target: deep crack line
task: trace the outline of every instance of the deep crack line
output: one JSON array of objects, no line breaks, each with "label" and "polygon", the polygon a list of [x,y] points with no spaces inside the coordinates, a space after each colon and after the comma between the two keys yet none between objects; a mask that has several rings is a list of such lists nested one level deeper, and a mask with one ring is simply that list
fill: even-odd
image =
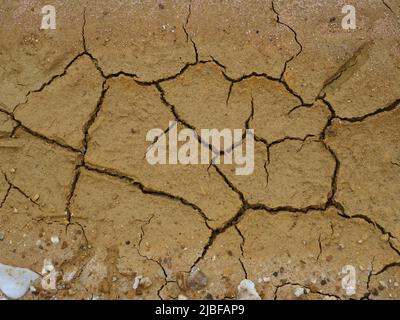
[{"label": "deep crack line", "polygon": [[212,230],[207,221],[212,221],[212,219],[208,218],[201,208],[187,200],[181,197],[173,195],[169,193],[152,189],[145,186],[141,183],[126,175],[120,173],[112,169],[103,167],[99,168],[86,163],[84,163],[82,167],[83,167],[89,171],[98,173],[99,174],[105,175],[116,178],[125,182],[140,189],[143,194],[148,194],[156,196],[164,197],[178,202],[182,204],[190,207],[196,211],[203,219],[205,224],[208,229]]},{"label": "deep crack line", "polygon": [[27,103],[31,94],[36,93],[43,91],[46,87],[52,84],[56,79],[64,77],[67,73],[68,70],[75,62],[77,60],[84,55],[85,55],[85,52],[81,52],[70,61],[69,62],[64,68],[63,72],[59,74],[53,75],[48,81],[44,83],[37,89],[28,91],[26,95],[25,101],[16,105],[13,109],[12,113],[14,114],[18,107]]},{"label": "deep crack line", "polygon": [[378,115],[385,112],[389,112],[394,110],[400,107],[400,99],[397,99],[388,105],[384,107],[378,109],[370,113],[366,114],[362,116],[354,117],[335,117],[338,119],[342,121],[353,122],[361,122],[368,118]]},{"label": "deep crack line", "polygon": [[386,0],[382,0],[383,5],[388,9],[390,10],[393,15],[394,13],[394,12],[392,8],[384,1]]},{"label": "deep crack line", "polygon": [[2,202],[0,207],[5,204],[6,199],[8,196],[11,189],[13,189],[17,191],[32,203],[40,208],[40,204],[38,203],[34,200],[25,192],[20,188],[11,182],[8,177],[7,174],[2,171],[1,171],[6,181],[9,186],[9,188],[6,196],[7,196]]},{"label": "deep crack line", "polygon": [[298,52],[285,62],[283,70],[280,76],[280,80],[282,80],[284,76],[287,69],[288,64],[301,54],[303,50],[303,46],[302,45],[298,39],[298,36],[296,32],[292,27],[285,23],[281,21],[280,16],[278,12],[275,7],[274,0],[272,0],[271,3],[271,7],[272,11],[276,14],[276,21],[277,23],[285,26],[286,27],[293,33],[295,41],[299,47],[299,48]]},{"label": "deep crack line", "polygon": [[292,89],[284,79],[276,78],[269,75],[265,73],[261,73],[253,72],[249,74],[243,75],[241,77],[237,78],[233,78],[229,76],[224,72],[222,72],[222,73],[227,80],[234,83],[238,83],[244,80],[256,77],[264,78],[268,80],[278,82],[282,84],[287,92],[288,92],[293,96],[298,99],[301,105],[303,105],[308,106],[309,104],[304,103],[304,102],[303,98]]}]

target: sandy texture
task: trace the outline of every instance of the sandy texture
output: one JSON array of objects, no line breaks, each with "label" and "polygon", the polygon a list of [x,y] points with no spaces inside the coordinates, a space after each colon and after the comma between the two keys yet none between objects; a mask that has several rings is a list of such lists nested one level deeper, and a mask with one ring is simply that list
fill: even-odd
[{"label": "sandy texture", "polygon": [[[395,0],[368,0],[357,2],[357,30],[346,31],[341,28],[343,0],[192,1],[51,1],[57,11],[57,30],[40,30],[42,1],[5,0],[0,4],[0,236],[0,263],[30,269],[41,275],[44,264],[51,262],[56,272],[54,289],[44,288],[39,280],[23,298],[30,299],[233,299],[239,298],[238,285],[244,279],[252,280],[261,299],[400,299],[400,28],[400,4]],[[255,170],[250,176],[236,176],[234,166],[225,164],[175,165],[150,165],[145,158],[151,142],[145,140],[149,129],[159,128],[168,134],[170,121],[177,121],[179,129],[255,129]],[[343,285],[347,267],[352,267],[356,276],[355,291],[350,295]],[[243,139],[235,148],[246,147]]]}]

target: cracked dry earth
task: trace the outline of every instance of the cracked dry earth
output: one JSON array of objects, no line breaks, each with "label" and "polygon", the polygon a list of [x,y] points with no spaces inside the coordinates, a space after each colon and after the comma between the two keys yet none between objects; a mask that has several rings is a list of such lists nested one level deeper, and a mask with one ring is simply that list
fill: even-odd
[{"label": "cracked dry earth", "polygon": [[[40,30],[42,0],[4,1],[0,5],[0,219],[0,263],[29,269],[41,275],[44,259],[50,259],[58,273],[55,290],[44,290],[38,281],[23,299],[230,299],[238,297],[238,285],[244,279],[252,280],[261,299],[400,299],[400,0],[365,0],[356,2],[357,30],[346,31],[341,28],[342,8],[348,2],[340,0],[187,1],[183,0],[121,1],[50,1],[57,11],[57,30]],[[153,128],[168,129],[168,122],[174,120],[183,128],[250,128],[255,130],[255,172],[248,176],[236,176],[231,165],[149,165],[144,156],[149,144],[145,139],[147,131]],[[355,266],[357,279],[355,295],[348,296],[342,286],[342,268],[347,265]],[[198,279],[188,276],[194,267],[199,268]]]}]

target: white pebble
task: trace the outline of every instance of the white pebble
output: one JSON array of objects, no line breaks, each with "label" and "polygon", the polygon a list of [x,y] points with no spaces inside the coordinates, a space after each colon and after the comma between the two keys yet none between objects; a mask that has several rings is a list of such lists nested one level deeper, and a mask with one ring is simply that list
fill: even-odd
[{"label": "white pebble", "polygon": [[140,284],[140,280],[141,280],[143,276],[139,275],[141,276],[136,276],[133,283],[132,287],[134,290],[138,289]]},{"label": "white pebble", "polygon": [[254,284],[251,280],[245,279],[240,282],[240,283],[238,287],[238,299],[241,300],[261,300],[261,298],[257,292]]},{"label": "white pebble", "polygon": [[294,292],[295,296],[297,297],[301,297],[304,293],[304,291],[305,293],[304,288],[300,287],[297,287]]},{"label": "white pebble", "polygon": [[51,242],[54,244],[58,244],[60,241],[59,237],[57,236],[52,236],[51,238]]}]

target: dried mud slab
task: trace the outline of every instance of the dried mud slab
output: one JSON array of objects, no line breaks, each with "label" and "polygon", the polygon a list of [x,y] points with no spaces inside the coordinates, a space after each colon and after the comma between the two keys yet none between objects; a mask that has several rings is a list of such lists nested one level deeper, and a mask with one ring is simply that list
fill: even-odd
[{"label": "dried mud slab", "polygon": [[[400,28],[400,24],[394,25],[391,23],[380,23],[376,28],[381,34],[382,39],[377,40],[375,39],[361,47],[355,54],[348,66],[341,73],[339,78],[328,85],[324,90],[326,94],[326,99],[332,104],[337,116],[344,118],[359,118],[375,112],[380,109],[390,106],[393,102],[398,101],[400,88],[400,44],[398,32]],[[382,48],[387,48],[383,54]],[[356,96],[353,92],[357,92]]]},{"label": "dried mud slab", "polygon": [[273,1],[262,1],[256,0],[246,1],[245,6],[243,1],[218,1],[213,0],[209,1],[192,1],[190,15],[188,20],[187,29],[190,37],[196,45],[200,60],[207,60],[214,59],[227,68],[225,73],[231,78],[237,78],[254,73],[265,74],[280,79],[286,61],[298,52],[299,47],[294,38],[293,32],[287,27],[277,22],[277,17],[271,8]]},{"label": "dried mud slab", "polygon": [[[357,29],[353,31],[342,30],[341,23],[343,16],[341,12],[343,6],[349,4],[344,1],[332,1],[328,0],[317,2],[310,0],[300,2],[276,0],[274,5],[282,22],[292,27],[296,32],[298,41],[302,44],[302,52],[288,63],[284,79],[292,89],[302,97],[305,102],[312,103],[318,95],[326,89],[338,88],[330,95],[335,102],[334,105],[343,116],[363,115],[386,105],[393,101],[394,90],[398,87],[398,58],[398,23],[383,2],[370,0],[355,4],[357,19]],[[388,45],[388,51],[380,52],[379,48]],[[368,44],[373,44],[374,48],[370,52]],[[369,103],[365,104],[367,96]],[[338,78],[340,83],[335,83]]]},{"label": "dried mud slab", "polygon": [[341,284],[343,277],[342,268],[347,265],[353,266],[356,270],[357,287],[356,292],[352,297],[358,299],[369,293],[367,285],[370,272],[376,272],[380,270],[386,265],[398,261],[398,254],[391,247],[387,239],[382,237],[381,231],[362,219],[350,219],[339,216],[337,210],[329,207],[325,212],[317,211],[311,211],[306,214],[282,211],[275,214],[265,211],[250,211],[237,226],[244,238],[243,249],[243,264],[247,272],[248,278],[254,282],[261,297],[269,299],[274,297],[275,288],[287,284],[299,285],[309,288],[311,292],[345,299],[349,298]]},{"label": "dried mud slab", "polygon": [[[103,0],[88,4],[86,11],[85,40],[87,49],[97,58],[102,69],[107,74],[117,73],[121,71],[136,75],[139,80],[149,82],[173,76],[178,73],[189,63],[194,63],[196,59],[193,45],[188,39],[183,26],[185,25],[188,14],[189,2],[185,1],[168,0],[161,3],[149,0],[134,2],[126,0],[117,3]],[[121,36],[129,33],[129,37]]]},{"label": "dried mud slab", "polygon": [[335,170],[336,162],[324,144],[312,138],[303,140],[290,139],[268,146],[258,141],[255,145],[255,166],[254,173],[249,176],[237,176],[231,166],[225,165],[219,166],[224,173],[237,189],[241,191],[248,202],[252,204],[260,204],[272,208],[278,208],[287,207],[303,209],[310,207],[323,207],[332,194],[332,180]]},{"label": "dried mud slab", "polygon": [[340,164],[337,180],[337,190],[335,199],[343,206],[346,213],[351,216],[362,215],[367,217],[381,226],[395,237],[399,237],[400,233],[399,216],[400,201],[398,195],[400,191],[400,135],[399,131],[400,117],[400,110],[396,109],[390,112],[384,112],[375,116],[367,118],[361,122],[334,121],[328,131],[326,141],[338,157]]},{"label": "dried mud slab", "polygon": [[271,80],[264,77],[254,77],[238,82],[233,85],[229,100],[229,105],[236,106],[243,109],[246,105],[252,105],[253,111],[249,120],[249,128],[254,129],[256,137],[261,139],[270,143],[289,137],[293,138],[304,139],[310,135],[318,135],[323,129],[327,122],[330,115],[330,111],[322,101],[318,101],[313,105],[306,108],[300,108],[301,102],[299,98],[290,93],[284,85],[280,82]]},{"label": "dried mud slab", "polygon": [[46,84],[51,82],[52,78],[63,73],[67,65],[83,50],[81,30],[83,21],[83,2],[62,1],[58,0],[52,1],[51,5],[55,6],[57,11],[57,28],[53,30],[40,30],[42,18],[41,9],[49,3],[43,0],[35,1],[2,1],[0,8],[0,18],[2,25],[0,32],[0,67],[0,107],[11,112],[15,106],[25,101],[28,93],[32,91],[39,90]]},{"label": "dried mud slab", "polygon": [[100,73],[95,66],[89,57],[85,55],[77,59],[66,71],[65,75],[54,80],[50,86],[44,88],[42,91],[33,93],[29,96],[27,103],[18,106],[14,113],[16,119],[32,130],[41,134],[51,139],[80,150],[83,146],[84,132],[84,127],[91,115],[95,110],[102,91],[102,86],[103,80]]},{"label": "dried mud slab", "polygon": [[[175,120],[168,106],[164,105],[160,98],[160,93],[155,86],[145,86],[138,84],[132,79],[125,77],[121,77],[108,81],[109,88],[106,94],[102,107],[94,124],[89,131],[89,145],[85,163],[101,168],[109,168],[122,175],[127,175],[143,185],[146,189],[166,193],[178,198],[182,198],[200,208],[209,219],[212,226],[219,226],[234,216],[241,206],[241,202],[238,195],[232,191],[215,169],[207,164],[203,165],[150,165],[146,159],[146,153],[151,142],[145,141],[147,131],[154,128],[168,129],[169,121]],[[180,179],[176,179],[179,175]]]},{"label": "dried mud slab", "polygon": [[[144,193],[138,186],[118,178],[84,170],[81,173],[71,204],[72,221],[78,221],[83,227],[88,240],[92,247],[98,249],[106,249],[115,246],[115,256],[117,267],[120,273],[124,274],[148,276],[153,282],[155,276],[160,277],[160,270],[162,277],[174,278],[176,273],[190,269],[195,260],[199,257],[210,235],[210,231],[207,227],[203,218],[195,209],[176,200],[158,194]],[[155,262],[150,270],[146,270],[146,266]]]},{"label": "dried mud slab", "polygon": [[180,118],[195,128],[215,128],[220,130],[227,128],[244,129],[246,120],[250,117],[252,111],[250,101],[246,101],[244,104],[234,103],[230,103],[228,99],[231,89],[231,84],[224,76],[220,67],[213,63],[201,64],[188,68],[184,73],[173,80],[161,83],[165,98],[175,109]]},{"label": "dried mud slab", "polygon": [[31,135],[18,128],[13,138],[0,139],[0,167],[2,174],[7,176],[7,179],[12,186],[20,190],[31,200],[40,206],[44,216],[64,216],[67,199],[74,174],[75,165],[77,161],[77,155],[70,151]]}]

